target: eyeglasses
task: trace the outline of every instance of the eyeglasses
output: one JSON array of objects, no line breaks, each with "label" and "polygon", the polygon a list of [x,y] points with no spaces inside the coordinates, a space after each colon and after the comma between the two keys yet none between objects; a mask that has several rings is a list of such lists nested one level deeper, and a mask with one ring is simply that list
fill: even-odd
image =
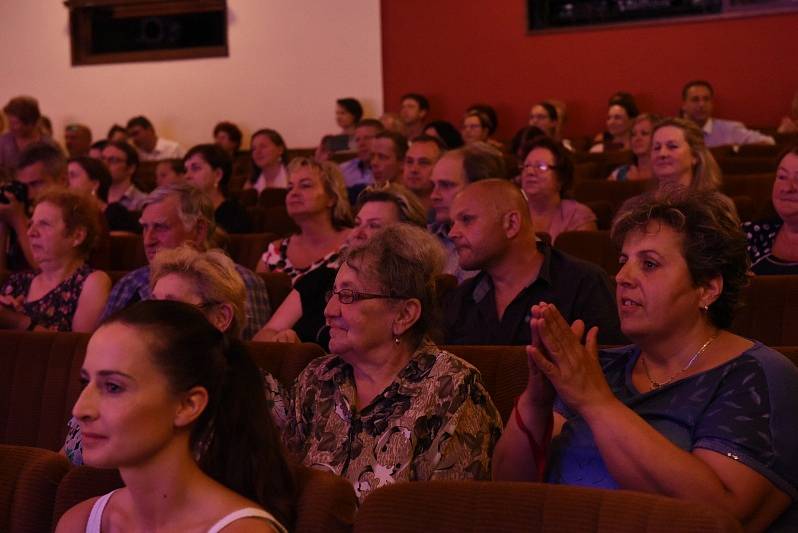
[{"label": "eyeglasses", "polygon": [[535,162],[533,163],[525,163],[519,164],[519,169],[524,172],[535,170],[545,172],[549,170],[553,170],[558,168],[557,165],[554,165],[543,162]]},{"label": "eyeglasses", "polygon": [[395,299],[396,297],[388,295],[367,293],[355,291],[351,289],[339,289],[338,291],[332,290],[326,292],[325,301],[329,302],[333,295],[337,296],[340,303],[343,304],[351,304],[357,301],[372,299]]}]

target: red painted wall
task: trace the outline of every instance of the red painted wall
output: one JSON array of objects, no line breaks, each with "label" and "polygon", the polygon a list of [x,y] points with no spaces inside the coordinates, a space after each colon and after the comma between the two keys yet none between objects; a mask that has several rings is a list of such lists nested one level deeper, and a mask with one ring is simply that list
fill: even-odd
[{"label": "red painted wall", "polygon": [[499,114],[499,138],[509,138],[516,129],[525,124],[530,105],[543,98],[558,98],[568,103],[567,136],[593,134],[603,129],[607,98],[618,89],[634,93],[642,110],[674,115],[679,107],[681,86],[689,79],[706,78],[716,87],[716,117],[740,119],[750,125],[775,126],[788,109],[798,84],[798,13],[714,21],[667,23],[645,26],[583,30],[554,33],[527,34],[525,29],[526,9],[524,0],[382,0],[383,75],[386,110],[396,110],[401,94],[415,90],[430,97],[434,117],[449,120],[459,126],[464,108],[480,100],[494,105]]}]

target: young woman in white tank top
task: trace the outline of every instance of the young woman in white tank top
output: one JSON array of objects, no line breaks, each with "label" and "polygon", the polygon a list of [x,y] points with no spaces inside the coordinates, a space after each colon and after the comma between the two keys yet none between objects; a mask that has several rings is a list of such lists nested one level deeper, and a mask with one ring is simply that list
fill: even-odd
[{"label": "young woman in white tank top", "polygon": [[117,531],[246,532],[283,533],[292,520],[293,477],[281,453],[279,439],[269,416],[257,368],[242,345],[215,329],[198,308],[214,304],[201,302],[195,306],[179,302],[149,300],[131,306],[98,329],[89,342],[81,376],[86,385],[72,411],[82,430],[84,464],[102,468],[118,468],[126,487],[75,506],[60,519],[56,532],[112,533]]}]

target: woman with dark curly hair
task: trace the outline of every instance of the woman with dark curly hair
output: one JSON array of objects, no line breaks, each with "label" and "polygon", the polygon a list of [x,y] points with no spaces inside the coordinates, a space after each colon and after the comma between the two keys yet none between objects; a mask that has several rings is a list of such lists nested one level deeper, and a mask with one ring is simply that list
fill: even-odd
[{"label": "woman with dark curly hair", "polygon": [[393,224],[377,232],[366,244],[349,249],[337,274],[324,313],[330,332],[330,355],[313,360],[295,382],[288,423],[283,438],[290,451],[306,465],[333,472],[351,481],[360,500],[377,487],[396,482],[441,479],[486,479],[490,477],[490,456],[501,429],[501,418],[486,391],[478,371],[468,363],[434,345],[427,336],[433,325],[435,302],[434,277],[442,270],[444,255],[437,238],[421,228],[405,224]]},{"label": "woman with dark curly hair", "polygon": [[[745,239],[738,220],[724,196],[714,192],[681,190],[666,196],[654,192],[628,201],[616,217],[611,234],[622,247],[616,297],[623,332],[634,344],[627,347],[598,351],[594,327],[581,344],[585,328],[579,320],[569,327],[554,306],[541,303],[530,310],[533,345],[528,348],[530,379],[494,455],[494,478],[545,480],[556,483],[646,491],[716,506],[736,516],[748,531],[763,531],[792,506],[778,524],[795,531],[798,493],[798,443],[796,406],[798,402],[798,370],[786,357],[756,341],[743,338],[728,331],[748,269]],[[552,435],[551,450],[545,453]]]}]

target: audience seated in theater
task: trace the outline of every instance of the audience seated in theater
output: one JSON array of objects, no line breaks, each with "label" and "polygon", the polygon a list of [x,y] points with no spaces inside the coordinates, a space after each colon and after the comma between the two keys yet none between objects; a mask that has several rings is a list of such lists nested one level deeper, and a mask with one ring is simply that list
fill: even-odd
[{"label": "audience seated in theater", "polygon": [[608,109],[606,123],[606,130],[602,133],[597,135],[594,140],[594,145],[590,148],[590,152],[597,153],[630,149],[630,141],[632,121],[639,113],[634,97],[630,93],[618,92],[611,97],[608,103]]},{"label": "audience seated in theater", "polygon": [[542,101],[533,105],[530,111],[529,116],[528,126],[532,126],[540,129],[542,133],[552,138],[561,142],[565,148],[571,151],[574,150],[569,140],[560,138],[561,128],[560,115],[558,109],[553,103],[546,101]]},{"label": "audience seated in theater", "polygon": [[[315,342],[326,348],[329,338],[323,314],[324,308],[324,296],[332,287],[339,265],[335,263],[323,268],[319,268],[303,276],[297,282],[292,290],[267,323],[256,335],[253,340],[269,342]],[[426,229],[426,212],[420,203],[410,191],[401,185],[394,183],[390,183],[382,187],[370,186],[360,193],[356,207],[355,226],[348,238],[348,246],[357,246],[365,244],[381,228],[397,223],[408,223]]]},{"label": "audience seated in theater", "polygon": [[158,137],[152,124],[145,116],[137,116],[127,121],[127,133],[131,141],[138,151],[140,161],[157,161],[165,159],[180,158],[184,155],[182,147],[175,141]]},{"label": "audience seated in theater", "polygon": [[8,123],[8,130],[0,136],[0,170],[12,171],[17,168],[22,152],[30,145],[43,142],[54,145],[53,140],[43,137],[38,125],[41,117],[38,102],[35,98],[28,96],[18,96],[10,99],[3,109]]},{"label": "audience seated in theater", "polygon": [[454,275],[461,282],[476,273],[461,269],[454,244],[448,235],[451,224],[450,209],[454,196],[472,182],[490,178],[503,178],[506,174],[504,160],[499,150],[484,142],[479,142],[446,152],[435,165],[430,178],[433,184],[433,190],[430,197],[434,213],[435,221],[429,226],[429,230],[438,237],[447,254],[444,273]]},{"label": "audience seated in theater", "polygon": [[283,272],[289,275],[294,283],[304,274],[336,262],[341,248],[347,240],[352,224],[352,215],[341,175],[337,166],[329,162],[318,163],[308,158],[300,157],[292,160],[288,168],[288,193],[286,197],[286,207],[288,214],[299,227],[299,232],[286,238],[269,244],[258,265],[258,272]]},{"label": "audience seated in theater", "polygon": [[250,142],[253,170],[251,177],[244,185],[244,189],[254,188],[259,193],[266,189],[285,189],[287,185],[287,174],[286,167],[288,163],[288,157],[287,148],[282,136],[275,130],[265,128],[255,132],[252,136]]},{"label": "audience seated in theater", "polygon": [[401,96],[399,114],[402,126],[401,132],[406,138],[411,139],[423,133],[425,123],[430,111],[430,105],[428,100],[424,95],[417,93],[409,93]]},{"label": "audience seated in theater", "polygon": [[109,129],[105,140],[108,142],[128,142],[129,138],[127,129],[123,126],[118,124],[113,124]]},{"label": "audience seated in theater", "polygon": [[364,112],[361,104],[356,98],[341,98],[336,100],[335,120],[337,125],[341,129],[340,134],[349,137],[355,134],[356,125],[361,121]]},{"label": "audience seated in theater", "polygon": [[88,156],[92,141],[92,132],[86,125],[73,123],[66,126],[64,132],[64,144],[69,157]]},{"label": "audience seated in theater", "polygon": [[776,274],[798,274],[798,147],[792,147],[780,160],[772,190],[772,201],[777,215],[774,219],[743,223],[743,230],[746,234],[748,245],[748,252],[752,262],[751,270],[757,275]]},{"label": "audience seated in theater", "polygon": [[89,196],[59,187],[46,190],[38,198],[27,233],[37,270],[13,274],[0,290],[0,329],[75,331],[90,332],[95,329],[111,288],[110,278],[103,272],[92,269],[87,263],[87,259],[99,236],[99,212],[96,204]]},{"label": "audience seated in theater", "polygon": [[542,302],[556,303],[571,320],[581,319],[600,328],[602,344],[613,344],[624,341],[619,332],[618,318],[606,274],[598,266],[570,257],[536,238],[532,219],[522,192],[513,183],[503,180],[484,180],[470,185],[456,196],[451,208],[453,224],[449,234],[456,248],[461,268],[479,273],[461,284],[447,296],[444,306],[444,330],[447,344],[472,344],[517,345],[530,343],[528,323],[530,305]]},{"label": "audience seated in theater", "polygon": [[382,131],[373,139],[372,146],[370,164],[374,179],[374,184],[381,186],[391,182],[397,181],[402,177],[404,159],[408,148],[408,143],[406,138],[402,134],[389,131]]},{"label": "audience seated in theater", "polygon": [[[160,251],[153,260],[151,265],[150,288],[153,300],[175,300],[196,306],[216,328],[232,337],[240,338],[242,326],[245,322],[246,310],[246,288],[231,259],[220,250],[198,251],[188,243],[177,248]],[[264,390],[272,419],[279,427],[284,427],[286,419],[285,391],[271,374],[263,371]],[[73,465],[83,465],[82,448],[82,437],[77,420],[73,416],[68,423],[68,431],[63,451]]]},{"label": "audience seated in theater", "polygon": [[424,134],[440,139],[444,144],[447,150],[453,150],[461,147],[465,144],[461,134],[455,126],[446,121],[438,120],[440,121],[433,121],[425,125],[424,130]]},{"label": "audience seated in theater", "polygon": [[238,340],[226,338],[195,306],[175,301],[148,301],[139,303],[110,319],[90,339],[81,373],[85,385],[72,411],[82,430],[85,463],[98,468],[118,468],[126,486],[100,497],[87,500],[70,509],[59,521],[56,532],[140,531],[144,530],[282,532],[292,523],[294,484],[290,468],[282,455],[278,432],[269,418],[258,369]]},{"label": "audience seated in theater", "polygon": [[535,231],[548,233],[553,243],[560,233],[568,231],[590,231],[597,230],[596,217],[589,207],[574,200],[563,198],[568,192],[573,181],[574,167],[570,154],[560,143],[547,136],[543,136],[532,140],[525,148],[520,183],[528,201],[529,209]]},{"label": "audience seated in theater", "polygon": [[353,149],[353,143],[355,132],[357,125],[361,120],[363,115],[363,109],[361,104],[356,98],[341,98],[336,101],[335,119],[337,124],[341,129],[341,133],[324,135],[316,151],[314,158],[319,162],[328,160],[333,153],[338,152],[344,152]]},{"label": "audience seated in theater", "polygon": [[222,148],[215,144],[202,144],[192,147],[183,158],[186,171],[185,178],[187,183],[197,188],[209,197],[214,209],[214,219],[218,228],[222,229],[228,233],[248,233],[251,229],[251,225],[245,209],[233,198],[227,198],[227,188],[232,172],[232,161],[230,157]]},{"label": "audience seated in theater", "polygon": [[434,221],[434,211],[432,211],[431,195],[433,187],[431,176],[434,166],[446,150],[445,145],[438,138],[422,134],[413,138],[405,156],[401,183],[415,194],[426,212],[430,213],[431,221]]},{"label": "audience seated in theater", "polygon": [[104,139],[93,142],[89,150],[89,157],[100,160],[102,159],[102,150],[108,145],[108,141]]},{"label": "audience seated in theater", "polygon": [[484,142],[488,143],[490,138],[490,132],[493,127],[487,114],[474,110],[467,112],[463,119],[463,123],[461,132],[465,145],[477,142]]},{"label": "audience seated in theater", "polygon": [[83,156],[69,159],[67,169],[68,188],[86,194],[94,198],[102,214],[107,231],[125,231],[138,233],[141,229],[138,223],[136,214],[132,213],[118,203],[108,204],[108,193],[111,182],[111,176],[109,170],[102,161],[88,157]]},{"label": "audience seated in theater", "polygon": [[708,81],[702,80],[694,80],[686,83],[682,90],[682,105],[681,109],[683,117],[695,123],[702,130],[705,143],[710,148],[723,145],[761,144],[775,144],[773,138],[756,131],[747,129],[741,122],[712,118],[714,103],[714,89]]},{"label": "audience seated in theater", "polygon": [[629,181],[653,179],[651,160],[652,137],[654,125],[660,121],[660,117],[648,113],[644,113],[637,116],[632,122],[630,146],[632,154],[632,163],[618,166],[607,179],[611,181]]},{"label": "audience seated in theater", "polygon": [[370,165],[373,141],[380,132],[384,131],[384,127],[380,121],[375,119],[363,119],[357,124],[352,141],[352,146],[357,156],[339,165],[343,176],[350,200],[356,197],[361,190],[375,181]]},{"label": "audience seated in theater", "polygon": [[399,114],[391,112],[384,112],[379,118],[380,121],[385,129],[385,131],[389,131],[398,133],[402,133],[403,125],[400,118]]},{"label": "audience seated in theater", "polygon": [[147,195],[133,184],[132,179],[139,165],[138,153],[131,145],[126,142],[117,141],[108,143],[102,151],[102,160],[108,168],[112,178],[108,196],[108,203],[117,203],[129,211],[136,212],[141,210],[142,204]]},{"label": "audience seated in theater", "polygon": [[243,138],[243,134],[237,125],[228,121],[223,121],[216,124],[213,130],[214,143],[224,150],[231,158],[235,158],[240,151]]},{"label": "audience seated in theater", "polygon": [[798,133],[798,91],[796,91],[791,104],[790,113],[783,117],[778,128],[778,133]]},{"label": "audience seated in theater", "polygon": [[655,125],[653,133],[651,154],[653,175],[661,189],[676,186],[686,187],[692,190],[717,190],[721,181],[721,172],[712,154],[704,143],[704,137],[700,129],[692,122],[678,118],[666,118]]},{"label": "audience seated in theater", "polygon": [[510,155],[514,156],[519,163],[524,160],[524,149],[532,139],[546,135],[545,132],[536,126],[527,125],[521,128],[516,132],[511,140],[510,149]]},{"label": "audience seated in theater", "polygon": [[[210,239],[214,232],[213,208],[207,196],[194,187],[187,184],[176,184],[156,189],[148,195],[144,203],[140,221],[143,231],[143,241],[147,260],[151,263],[158,251],[175,248],[187,242],[201,250],[207,248]],[[270,310],[265,285],[262,279],[246,268],[236,264],[236,269],[246,285],[246,317],[242,327],[242,338],[246,340],[251,338],[269,318]],[[133,303],[151,298],[150,279],[150,265],[132,271],[114,285],[103,315],[104,319]]]},{"label": "audience seated in theater", "polygon": [[158,162],[155,169],[156,187],[160,187],[173,184],[182,183],[185,179],[186,170],[182,159],[167,159]]},{"label": "audience seated in theater", "polygon": [[330,329],[330,355],[313,360],[295,381],[288,422],[283,434],[287,449],[306,465],[333,472],[351,481],[361,502],[373,490],[390,483],[442,479],[490,479],[490,455],[503,423],[474,366],[436,347],[427,336],[433,323],[435,300],[434,280],[443,262],[443,253],[436,239],[423,230],[406,224],[395,224],[381,230],[364,245],[349,249],[339,270],[324,313]]},{"label": "audience seated in theater", "polygon": [[27,231],[32,208],[41,193],[53,184],[62,186],[65,182],[66,170],[66,159],[60,149],[49,143],[37,142],[27,146],[19,157],[15,184],[10,185],[16,192],[8,190],[0,192],[4,197],[4,201],[0,202],[0,252],[0,270],[19,271],[37,267],[27,236]]},{"label": "audience seated in theater", "polygon": [[779,531],[793,531],[798,525],[798,462],[795,406],[798,402],[798,369],[785,357],[761,344],[726,331],[747,276],[748,261],[739,221],[720,193],[682,190],[672,197],[650,193],[627,202],[615,219],[612,236],[622,247],[617,296],[622,329],[635,345],[599,351],[596,330],[563,318],[555,304],[543,304],[532,307],[529,381],[494,455],[494,479],[539,481],[651,492],[719,507],[739,519],[747,531],[764,531],[792,504],[792,512],[783,517]]}]

